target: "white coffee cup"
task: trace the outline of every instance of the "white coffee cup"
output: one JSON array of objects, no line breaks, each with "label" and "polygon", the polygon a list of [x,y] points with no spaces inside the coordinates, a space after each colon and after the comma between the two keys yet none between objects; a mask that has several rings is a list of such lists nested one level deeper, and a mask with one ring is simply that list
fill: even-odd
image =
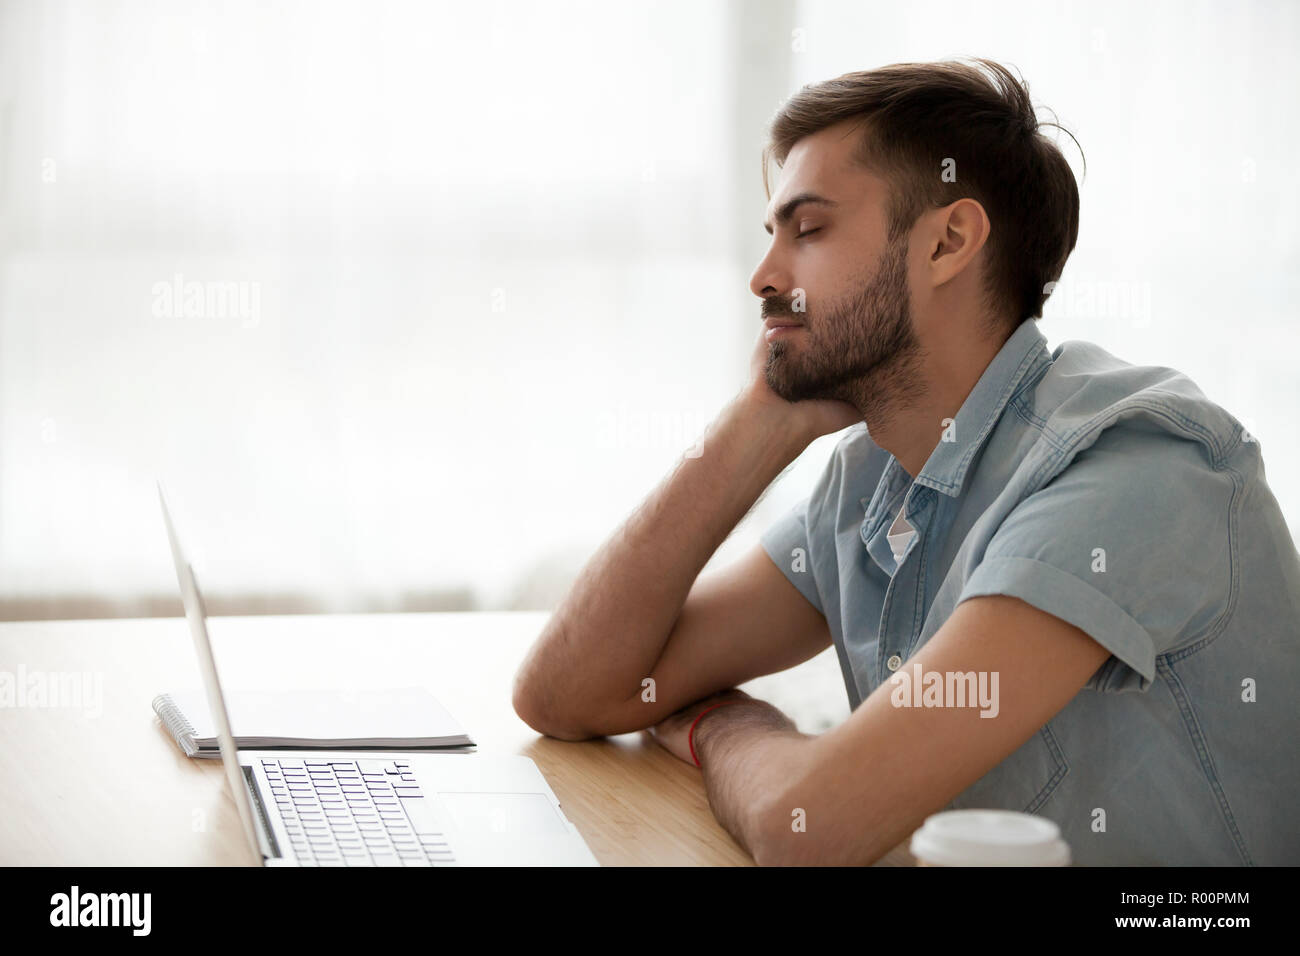
[{"label": "white coffee cup", "polygon": [[1059,827],[1051,820],[1020,812],[972,809],[941,812],[928,817],[912,837],[909,850],[921,866],[1066,866],[1070,864],[1070,849],[1060,835]]}]

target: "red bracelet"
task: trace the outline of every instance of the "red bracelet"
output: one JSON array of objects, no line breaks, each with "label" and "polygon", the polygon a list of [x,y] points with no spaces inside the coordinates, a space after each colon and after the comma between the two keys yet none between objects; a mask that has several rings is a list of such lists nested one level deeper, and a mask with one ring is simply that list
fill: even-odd
[{"label": "red bracelet", "polygon": [[702,717],[716,708],[730,704],[743,703],[740,699],[721,702],[713,705],[702,711],[694,720],[688,733],[688,743],[690,747],[690,752],[697,768],[702,766],[696,754],[693,742],[693,734],[696,726]]}]

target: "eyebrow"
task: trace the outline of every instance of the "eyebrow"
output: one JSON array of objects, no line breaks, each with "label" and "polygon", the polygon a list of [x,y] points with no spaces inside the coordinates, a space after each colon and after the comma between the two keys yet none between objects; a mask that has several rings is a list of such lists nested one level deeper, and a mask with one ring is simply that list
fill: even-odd
[{"label": "eyebrow", "polygon": [[[804,192],[795,196],[781,205],[777,210],[775,216],[776,222],[781,225],[787,224],[793,216],[798,207],[804,204],[817,204],[832,207],[837,206],[836,202],[811,192]],[[763,226],[769,234],[773,234],[773,226],[766,221]]]}]

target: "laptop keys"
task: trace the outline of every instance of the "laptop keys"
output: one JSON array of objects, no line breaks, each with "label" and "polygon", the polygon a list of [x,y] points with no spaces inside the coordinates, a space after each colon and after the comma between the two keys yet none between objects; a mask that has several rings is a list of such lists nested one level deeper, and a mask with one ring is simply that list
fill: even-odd
[{"label": "laptop keys", "polygon": [[424,797],[408,761],[365,759],[355,761],[313,760],[262,761],[298,862],[306,866],[451,866],[456,859],[443,835],[444,827],[437,810]]}]

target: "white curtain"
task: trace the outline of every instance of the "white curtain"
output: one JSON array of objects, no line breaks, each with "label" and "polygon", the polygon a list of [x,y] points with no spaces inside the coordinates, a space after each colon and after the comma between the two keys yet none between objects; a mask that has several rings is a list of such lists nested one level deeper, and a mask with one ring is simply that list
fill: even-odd
[{"label": "white curtain", "polygon": [[[733,117],[754,113],[735,81],[738,8],[722,3],[7,3],[0,9],[0,598],[7,616],[175,613],[176,597],[152,479],[166,480],[216,610],[547,606],[597,544],[654,484],[739,386],[759,323],[740,236],[762,231],[756,121],[741,159]],[[778,28],[775,78],[757,86],[769,111],[786,83],[784,28]],[[745,228],[738,224],[736,169],[744,169]]]},{"label": "white curtain", "polygon": [[[747,279],[766,242],[758,161],[764,121],[798,84],[891,62],[976,53],[1014,64],[1082,142],[1087,158],[1080,242],[1042,327],[1050,340],[1093,339],[1127,360],[1182,368],[1261,438],[1270,481],[1294,526],[1300,517],[1300,458],[1287,428],[1296,403],[1296,188],[1288,160],[1297,148],[1293,4],[1014,5],[736,2],[502,3],[0,2],[0,617],[176,613],[174,585],[152,479],[165,478],[215,611],[548,607],[592,549],[642,498],[741,383],[759,316]],[[726,561],[807,490],[834,441],[813,446],[722,549]]]}]

